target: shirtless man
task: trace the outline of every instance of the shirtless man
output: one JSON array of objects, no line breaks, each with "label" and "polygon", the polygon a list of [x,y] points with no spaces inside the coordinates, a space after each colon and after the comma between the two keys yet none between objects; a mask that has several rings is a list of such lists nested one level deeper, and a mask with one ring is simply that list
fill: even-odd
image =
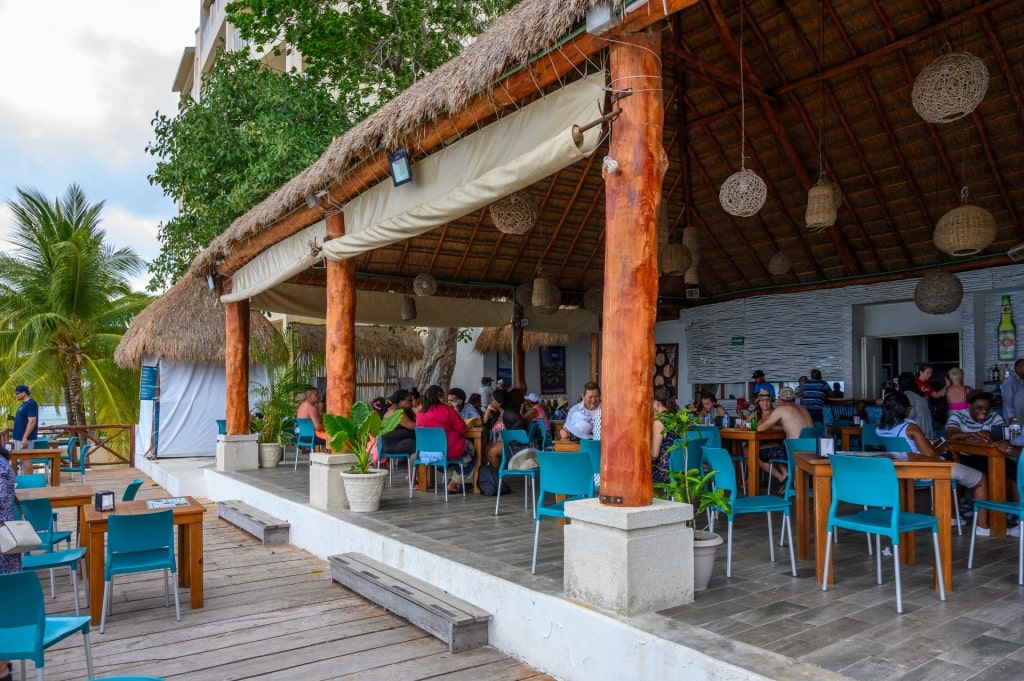
[{"label": "shirtless man", "polygon": [[[806,408],[795,403],[795,391],[789,387],[784,387],[779,392],[779,405],[768,413],[766,417],[758,422],[758,432],[774,430],[781,428],[785,434],[786,439],[795,439],[799,438],[803,429],[813,427],[813,423],[810,415]],[[762,469],[772,474],[780,483],[785,481],[786,477],[780,467],[772,467],[772,461],[786,459],[786,453],[784,447],[775,447],[766,458],[763,450],[761,454],[760,465]]]},{"label": "shirtless man", "polygon": [[305,391],[305,399],[299,406],[296,414],[296,418],[307,418],[312,420],[314,425],[315,437],[314,441],[315,446],[322,447],[326,444],[326,433],[324,428],[322,416],[318,408],[319,396],[319,391],[315,388],[311,387],[307,387]]}]

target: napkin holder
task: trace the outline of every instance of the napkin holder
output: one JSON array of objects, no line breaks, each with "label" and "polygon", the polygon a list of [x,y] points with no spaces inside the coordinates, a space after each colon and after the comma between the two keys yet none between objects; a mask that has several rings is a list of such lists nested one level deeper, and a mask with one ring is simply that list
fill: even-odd
[{"label": "napkin holder", "polygon": [[819,438],[818,443],[818,453],[821,458],[826,458],[835,453],[835,444],[833,438]]},{"label": "napkin holder", "polygon": [[114,510],[115,500],[115,494],[113,491],[105,490],[95,491],[94,503],[96,510],[100,512],[108,512]]}]

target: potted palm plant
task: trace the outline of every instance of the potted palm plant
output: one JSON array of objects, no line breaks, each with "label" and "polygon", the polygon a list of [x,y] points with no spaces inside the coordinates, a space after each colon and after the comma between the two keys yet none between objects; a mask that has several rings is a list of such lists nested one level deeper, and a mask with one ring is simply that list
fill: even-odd
[{"label": "potted palm plant", "polygon": [[[694,591],[706,590],[712,574],[717,547],[723,543],[721,536],[710,531],[711,521],[719,512],[728,513],[731,509],[731,502],[722,489],[711,489],[709,485],[716,471],[704,472],[701,464],[691,467],[689,444],[698,440],[695,415],[691,410],[683,409],[676,412],[661,412],[656,417],[664,424],[665,432],[674,432],[677,437],[669,448],[670,458],[681,463],[668,473],[668,482],[654,484],[655,494],[658,498],[692,505],[694,513],[690,524],[694,531]],[[702,529],[697,529],[701,518],[709,518]]]},{"label": "potted palm plant", "polygon": [[348,471],[341,473],[350,510],[360,512],[376,511],[379,506],[387,471],[372,466],[372,450],[377,438],[393,430],[400,422],[403,414],[399,409],[384,419],[365,402],[359,401],[353,404],[348,416],[329,414],[324,414],[324,424],[331,450],[335,452],[354,454],[355,462]]},{"label": "potted palm plant", "polygon": [[290,441],[294,431],[297,397],[306,389],[306,383],[300,379],[298,369],[292,361],[286,344],[282,340],[272,350],[257,353],[268,372],[268,380],[266,384],[256,386],[254,390],[254,415],[250,423],[251,430],[259,435],[259,467],[273,467],[279,464],[283,454],[283,446]]}]

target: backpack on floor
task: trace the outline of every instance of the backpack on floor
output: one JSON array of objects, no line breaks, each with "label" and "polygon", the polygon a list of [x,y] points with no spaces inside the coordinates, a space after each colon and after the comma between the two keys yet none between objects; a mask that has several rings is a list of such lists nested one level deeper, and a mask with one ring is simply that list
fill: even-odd
[{"label": "backpack on floor", "polygon": [[[496,496],[497,494],[499,477],[496,469],[489,465],[483,465],[478,473],[477,486],[480,494],[487,496]],[[504,495],[513,492],[507,482],[502,481],[501,493]]]}]

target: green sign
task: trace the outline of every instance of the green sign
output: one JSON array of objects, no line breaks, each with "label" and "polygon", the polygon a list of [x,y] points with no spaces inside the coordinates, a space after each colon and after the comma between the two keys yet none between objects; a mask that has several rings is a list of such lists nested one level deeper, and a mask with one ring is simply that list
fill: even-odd
[{"label": "green sign", "polygon": [[734,346],[740,346],[744,345],[745,341],[745,337],[741,336],[733,336],[730,343]]}]

